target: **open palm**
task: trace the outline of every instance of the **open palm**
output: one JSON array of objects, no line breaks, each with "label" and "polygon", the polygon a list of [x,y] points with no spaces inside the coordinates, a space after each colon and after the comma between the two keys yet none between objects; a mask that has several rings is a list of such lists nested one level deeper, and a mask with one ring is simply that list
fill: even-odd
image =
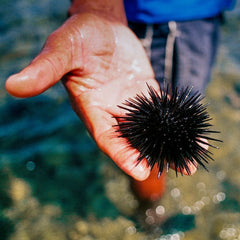
[{"label": "open palm", "polygon": [[56,31],[49,36],[40,54],[34,59],[30,65],[17,74],[12,76],[7,80],[6,85],[7,90],[13,95],[19,97],[29,97],[37,95],[41,93],[53,85],[61,79],[66,87],[74,110],[85,124],[88,130],[102,151],[106,153],[114,162],[128,174],[139,180],[144,179],[148,176],[147,164],[143,162],[136,167],[138,152],[135,150],[127,148],[126,141],[117,137],[113,126],[117,123],[113,116],[123,115],[122,110],[116,107],[130,97],[134,97],[138,93],[147,91],[147,87],[146,82],[158,89],[150,64],[140,43],[131,31],[125,26],[118,22],[110,21],[92,14],[76,14],[67,21]]}]

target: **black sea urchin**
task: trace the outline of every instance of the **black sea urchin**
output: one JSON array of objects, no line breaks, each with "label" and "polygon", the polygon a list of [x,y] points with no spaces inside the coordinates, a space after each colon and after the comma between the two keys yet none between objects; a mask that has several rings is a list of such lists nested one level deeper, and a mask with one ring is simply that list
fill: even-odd
[{"label": "black sea urchin", "polygon": [[148,86],[150,99],[143,94],[138,95],[134,98],[127,99],[123,106],[117,106],[127,111],[126,116],[116,117],[118,124],[118,128],[116,131],[120,133],[119,137],[126,138],[130,147],[137,149],[140,153],[138,160],[139,162],[145,158],[152,169],[155,164],[159,167],[159,177],[165,166],[169,169],[169,166],[174,166],[177,174],[177,168],[182,175],[184,168],[189,175],[191,174],[188,163],[198,164],[202,166],[207,170],[204,163],[208,163],[209,159],[213,160],[212,153],[204,148],[201,144],[206,144],[211,147],[217,148],[202,139],[217,141],[221,141],[214,138],[209,137],[209,133],[217,133],[219,132],[210,130],[211,125],[209,122],[210,118],[205,105],[201,103],[202,97],[199,92],[190,96],[191,89],[187,88],[180,91],[176,88],[170,91],[168,86],[165,90],[161,90],[159,95],[152,87]]}]

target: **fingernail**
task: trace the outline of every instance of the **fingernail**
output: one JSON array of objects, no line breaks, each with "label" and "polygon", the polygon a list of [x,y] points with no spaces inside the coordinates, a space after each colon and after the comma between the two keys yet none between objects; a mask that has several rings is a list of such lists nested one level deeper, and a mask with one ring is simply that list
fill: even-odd
[{"label": "fingernail", "polygon": [[146,163],[143,161],[142,161],[132,169],[132,176],[137,180],[142,181],[146,179],[149,175],[150,174],[150,170],[149,167],[147,167]]}]

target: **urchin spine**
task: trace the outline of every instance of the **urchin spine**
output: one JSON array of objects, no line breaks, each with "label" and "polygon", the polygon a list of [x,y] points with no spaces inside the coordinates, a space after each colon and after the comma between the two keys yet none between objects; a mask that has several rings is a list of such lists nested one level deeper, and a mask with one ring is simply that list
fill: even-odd
[{"label": "urchin spine", "polygon": [[118,123],[116,131],[119,133],[119,137],[127,139],[129,146],[139,150],[139,155],[138,160],[139,162],[146,158],[151,169],[157,164],[160,176],[165,166],[174,166],[177,174],[177,168],[182,175],[184,168],[189,175],[191,174],[188,164],[191,163],[195,165],[199,164],[207,170],[205,163],[208,163],[209,159],[213,160],[212,153],[204,148],[201,144],[207,145],[211,147],[216,147],[206,142],[203,139],[215,141],[221,141],[207,136],[211,133],[218,133],[218,131],[209,130],[212,125],[209,122],[211,119],[207,111],[206,105],[201,104],[203,98],[200,93],[196,93],[190,96],[190,89],[188,88],[179,91],[177,87],[170,92],[168,85],[164,90],[160,89],[160,94],[149,85],[148,90],[149,97],[143,94],[139,94],[134,98],[127,99],[120,108],[126,110],[126,114],[120,117],[116,117]]}]

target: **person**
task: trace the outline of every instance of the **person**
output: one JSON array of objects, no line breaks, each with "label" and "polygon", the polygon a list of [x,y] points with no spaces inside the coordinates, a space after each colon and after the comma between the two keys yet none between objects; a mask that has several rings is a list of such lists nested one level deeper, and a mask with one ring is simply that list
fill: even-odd
[{"label": "person", "polygon": [[[223,11],[232,9],[235,4],[235,0],[217,0],[201,1],[191,0],[175,1],[153,0],[149,1],[143,0],[125,0],[125,9],[129,26],[135,33],[143,44],[149,58],[155,74],[155,78],[162,87],[167,84],[173,87],[184,88],[189,87],[191,90],[190,95],[194,94],[198,92],[203,94],[211,77],[211,73],[217,53],[219,38],[219,31],[220,25],[223,21]],[[131,181],[131,185],[136,194],[142,199],[153,200],[160,198],[164,193],[166,186],[165,181],[166,177],[164,173],[157,181],[156,176],[158,170],[155,167],[149,177],[143,181]]]},{"label": "person", "polygon": [[[125,0],[126,11],[131,29],[135,32],[142,42],[148,54],[154,71],[156,80],[162,85],[163,82],[166,82],[174,87],[182,88],[188,86],[192,88],[192,93],[199,92],[203,93],[210,79],[211,71],[216,55],[219,37],[219,28],[222,18],[222,10],[231,6],[230,1],[225,1],[221,0],[200,2],[194,0],[172,1],[170,5],[167,1],[152,1],[138,0],[139,4],[133,5],[134,0]],[[141,8],[144,2],[144,10]]]},{"label": "person", "polygon": [[[148,58],[149,49],[159,45],[157,41],[162,41],[154,37],[158,30],[161,39],[161,28],[169,33],[168,23],[169,19],[156,18],[157,12],[167,13],[171,7],[177,7],[173,12],[184,11],[192,12],[190,8],[178,9],[178,1],[170,1],[175,2],[174,6],[169,5],[164,1],[156,1],[113,0],[73,0],[69,9],[69,19],[48,37],[41,51],[26,68],[8,78],[5,85],[7,91],[13,96],[23,98],[33,97],[45,91],[62,79],[68,93],[73,109],[83,122],[100,149],[106,154],[126,173],[137,181],[142,181],[149,177],[150,171],[146,159],[137,165],[138,152],[134,149],[127,148],[127,140],[115,137],[116,133],[113,127],[116,123],[114,116],[122,116],[124,111],[116,106],[140,92],[147,94],[147,83],[159,91],[159,83],[163,73],[157,71],[164,68],[163,57],[159,58],[159,51],[150,52],[151,65]],[[198,61],[192,60],[191,53],[183,47],[181,36],[187,40],[192,33],[186,29],[185,35],[178,35],[174,37],[177,49],[179,46],[179,54],[172,56],[179,68],[173,71],[168,67],[175,78],[192,81],[180,74],[182,70],[195,71],[186,69],[184,65],[187,56],[189,61],[197,65]],[[134,33],[129,29],[125,11],[125,7],[131,27],[136,30],[138,36],[144,25],[143,38],[147,35],[148,44],[145,51],[141,43]],[[223,3],[229,1],[219,0],[207,0],[198,4],[217,6],[213,2]],[[190,167],[192,175],[197,169],[191,163]],[[219,15],[223,8],[223,6],[217,10],[215,16]],[[177,79],[176,84],[188,84]],[[171,20],[186,21],[185,17]],[[205,44],[204,38],[201,38],[200,42],[201,45]],[[185,55],[185,61],[181,59],[181,54]],[[197,3],[200,1],[180,1],[183,2],[193,2]],[[147,9],[139,9],[145,4]],[[163,25],[154,24],[163,21]],[[197,33],[197,28],[190,27]],[[154,9],[153,3],[158,6]],[[200,37],[202,33],[195,35]],[[190,13],[189,17],[194,18]],[[158,63],[153,58],[158,59]],[[143,25],[144,21],[148,24]]]}]

